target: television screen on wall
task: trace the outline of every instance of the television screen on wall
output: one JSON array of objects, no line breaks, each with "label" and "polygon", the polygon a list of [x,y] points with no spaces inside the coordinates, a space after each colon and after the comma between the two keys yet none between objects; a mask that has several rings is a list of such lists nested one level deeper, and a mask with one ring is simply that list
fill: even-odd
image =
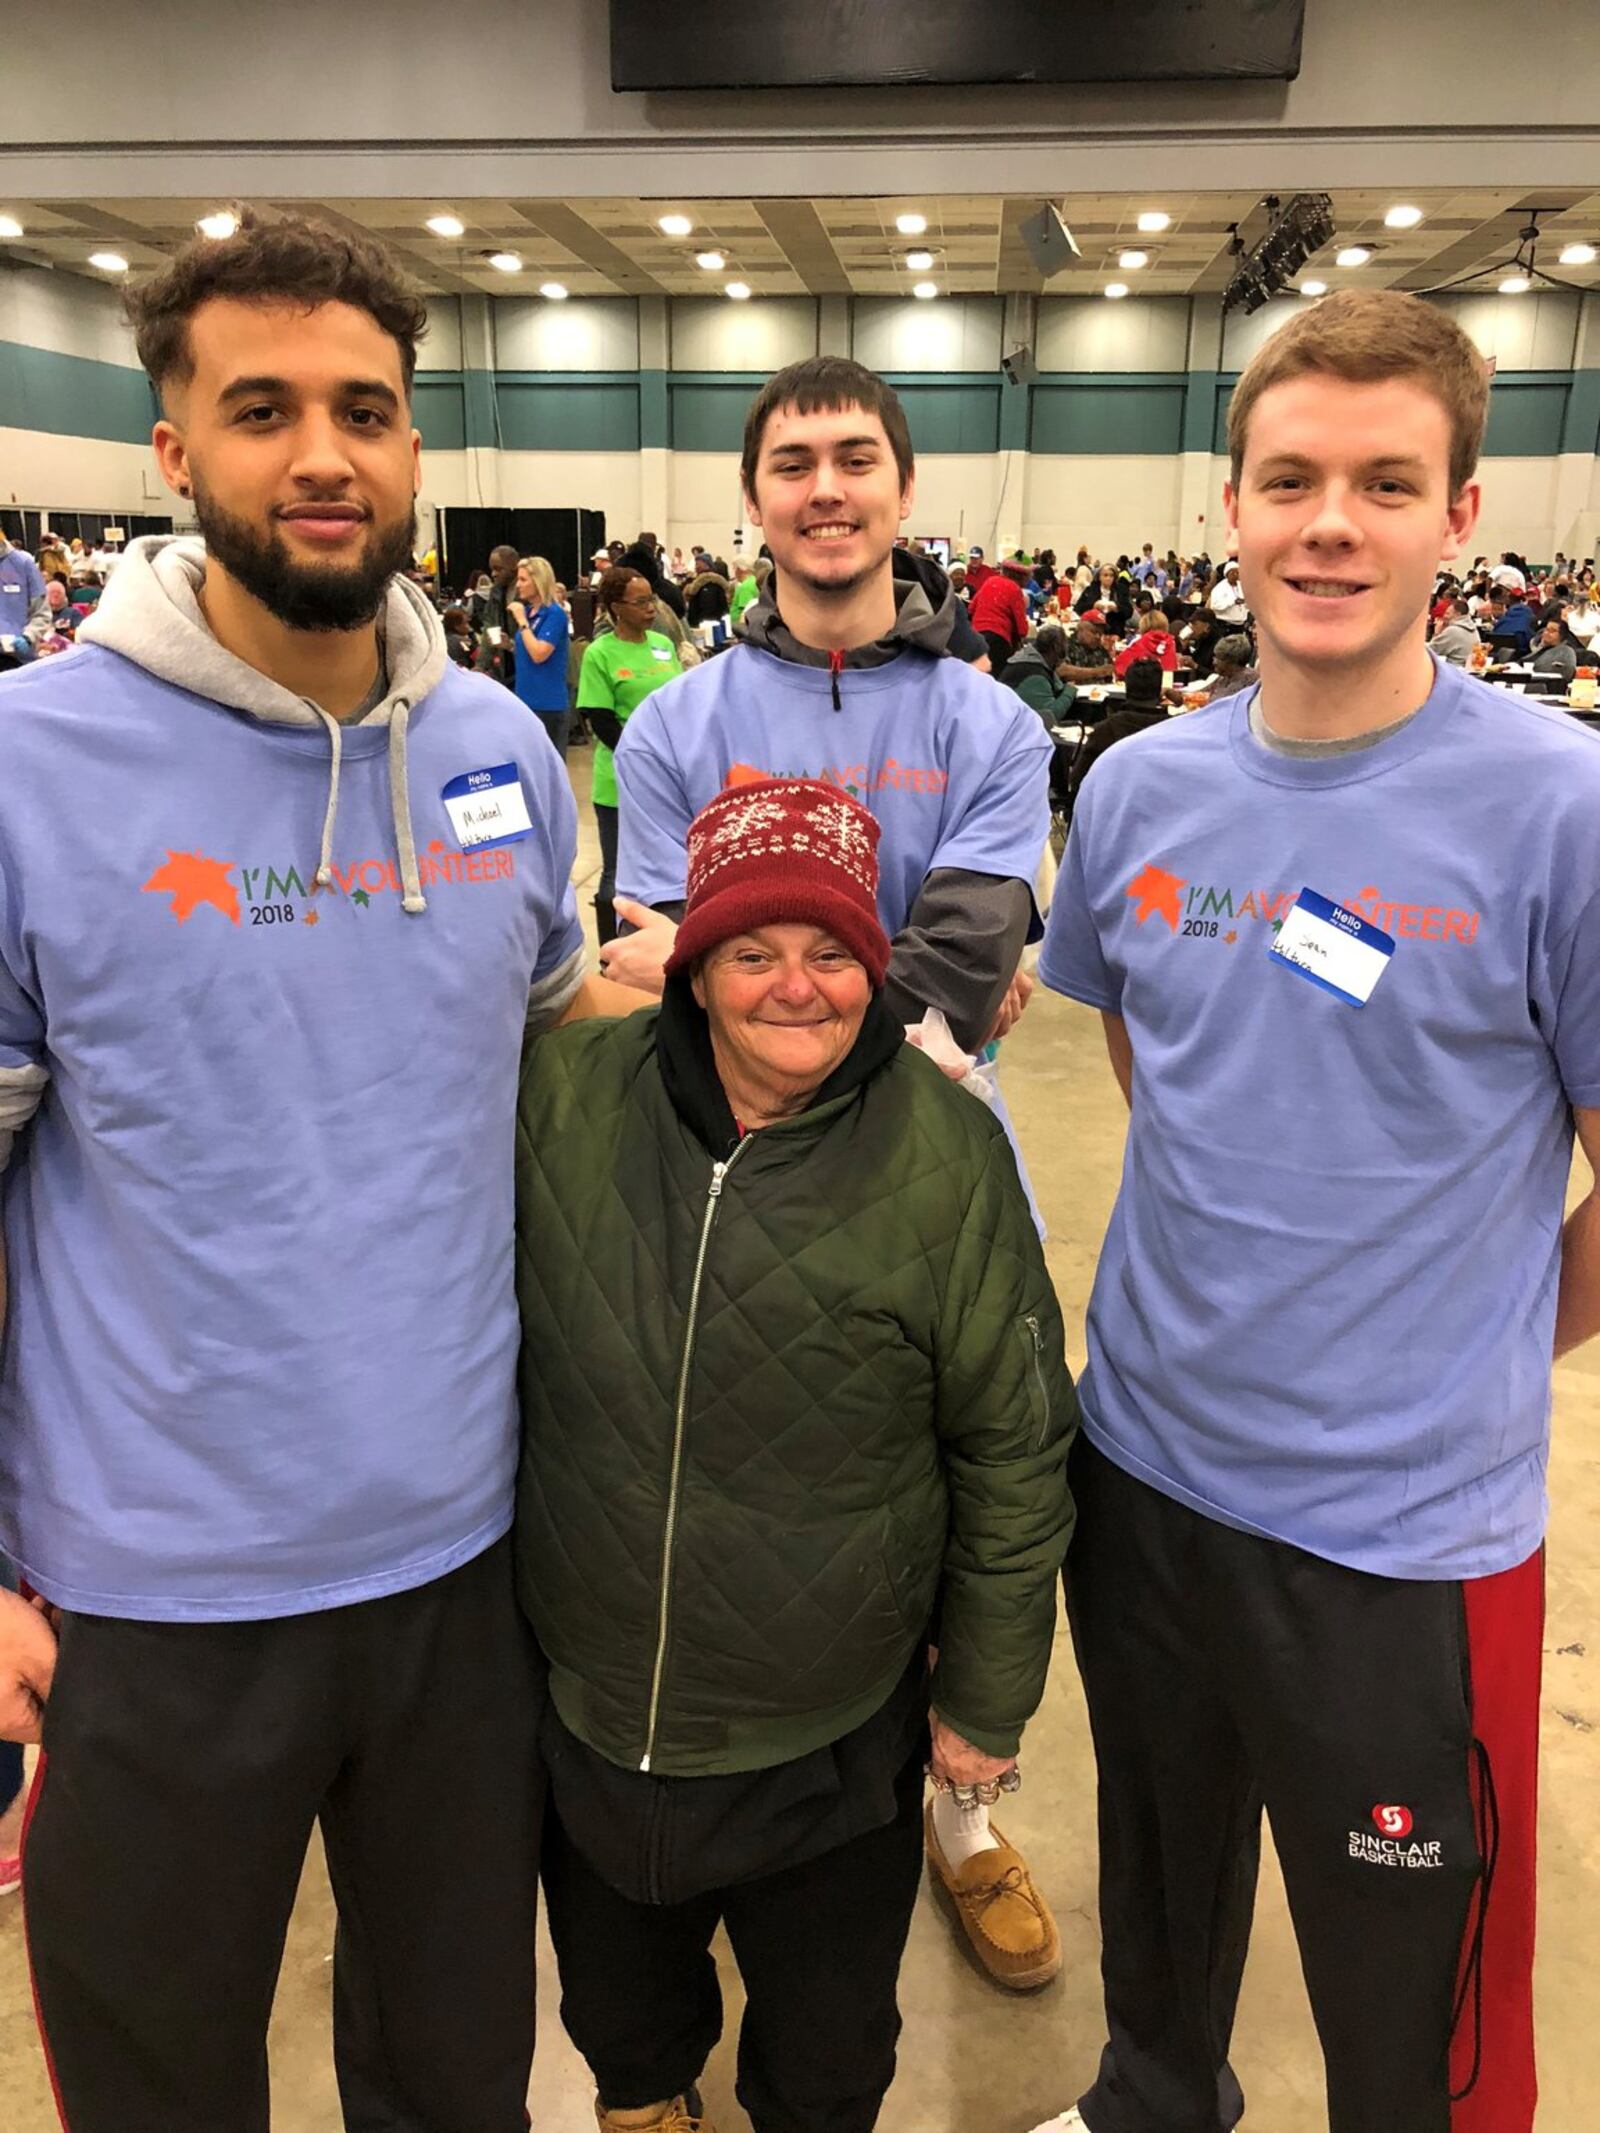
[{"label": "television screen on wall", "polygon": [[652,0],[610,0],[613,89],[634,91],[855,85],[883,87],[1012,83],[1077,84],[1129,80],[1294,79],[1299,72],[1305,0],[763,0],[703,37],[686,33],[684,12]]}]

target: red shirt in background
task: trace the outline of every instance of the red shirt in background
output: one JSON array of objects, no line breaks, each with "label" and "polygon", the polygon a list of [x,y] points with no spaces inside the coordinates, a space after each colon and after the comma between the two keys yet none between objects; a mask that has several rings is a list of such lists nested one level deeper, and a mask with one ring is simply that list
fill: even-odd
[{"label": "red shirt in background", "polygon": [[971,601],[970,620],[976,630],[1002,637],[1013,650],[1026,639],[1028,628],[1027,607],[1020,585],[1006,573],[992,570],[986,577]]}]

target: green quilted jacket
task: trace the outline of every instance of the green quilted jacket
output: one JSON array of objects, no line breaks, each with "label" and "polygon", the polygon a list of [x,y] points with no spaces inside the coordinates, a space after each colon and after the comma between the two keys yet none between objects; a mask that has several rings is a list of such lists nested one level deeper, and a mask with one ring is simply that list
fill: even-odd
[{"label": "green quilted jacket", "polygon": [[720,1163],[673,1104],[656,1055],[654,1013],[557,1030],[529,1047],[520,1090],[516,1164],[523,1435],[516,1530],[519,1595],[550,1662],[556,1707],[569,1729],[613,1764],[679,1777],[738,1772],[780,1764],[844,1735],[881,1707],[937,1616],[936,1708],[973,1745],[1010,1755],[1043,1690],[1055,1622],[1055,1586],[1072,1525],[1064,1462],[1077,1419],[1060,1315],[1006,1138],[990,1112],[907,1047],[853,1091],[742,1139]]}]

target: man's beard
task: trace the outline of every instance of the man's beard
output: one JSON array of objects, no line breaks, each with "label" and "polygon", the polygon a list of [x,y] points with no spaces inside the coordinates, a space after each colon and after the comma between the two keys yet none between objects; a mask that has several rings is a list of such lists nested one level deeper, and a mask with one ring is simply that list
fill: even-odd
[{"label": "man's beard", "polygon": [[286,627],[303,632],[345,632],[366,626],[378,615],[391,577],[411,566],[417,537],[415,508],[385,528],[371,523],[355,563],[298,563],[279,531],[262,534],[253,524],[228,512],[194,478],[193,501],[207,551],[254,598]]}]

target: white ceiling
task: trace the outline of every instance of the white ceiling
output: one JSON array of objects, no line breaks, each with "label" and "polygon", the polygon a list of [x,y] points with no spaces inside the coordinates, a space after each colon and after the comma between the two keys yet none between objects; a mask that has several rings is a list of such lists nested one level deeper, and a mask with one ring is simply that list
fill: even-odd
[{"label": "white ceiling", "polygon": [[[756,295],[905,294],[915,279],[933,279],[946,294],[1092,294],[1119,278],[1141,295],[1221,291],[1230,275],[1230,225],[1252,243],[1268,223],[1259,193],[1193,193],[1185,195],[1077,194],[1055,200],[1081,246],[1082,261],[1046,282],[1034,267],[1017,231],[1041,199],[999,195],[793,199],[344,199],[334,202],[262,201],[266,211],[307,210],[387,239],[428,293],[533,294],[543,281],[558,280],[573,296],[707,294],[731,278],[745,281]],[[1336,239],[1305,269],[1334,285],[1425,287],[1509,260],[1530,208],[1543,208],[1539,266],[1582,288],[1600,287],[1600,265],[1563,269],[1556,261],[1563,242],[1600,243],[1600,191],[1487,189],[1335,191]],[[138,272],[154,268],[192,235],[197,218],[223,204],[213,199],[10,200],[0,196],[0,211],[23,223],[24,236],[0,250],[92,276],[89,253],[114,249]],[[1412,231],[1389,230],[1382,217],[1400,196],[1423,210],[1424,220]],[[1357,241],[1373,245],[1375,257],[1359,271],[1334,268],[1334,250]],[[429,215],[452,212],[467,225],[461,239],[440,240],[424,228]],[[1140,236],[1135,217],[1149,208],[1170,213],[1172,226],[1159,236]],[[664,236],[657,218],[668,211],[688,215],[694,228],[686,239]],[[928,219],[922,238],[899,235],[896,216],[913,210]],[[908,270],[904,254],[921,246],[936,255],[931,273]],[[523,271],[508,275],[488,266],[488,253],[516,252]],[[721,273],[698,269],[694,254],[715,247],[727,256]],[[1120,270],[1116,255],[1131,246],[1150,254],[1144,269]]]}]

